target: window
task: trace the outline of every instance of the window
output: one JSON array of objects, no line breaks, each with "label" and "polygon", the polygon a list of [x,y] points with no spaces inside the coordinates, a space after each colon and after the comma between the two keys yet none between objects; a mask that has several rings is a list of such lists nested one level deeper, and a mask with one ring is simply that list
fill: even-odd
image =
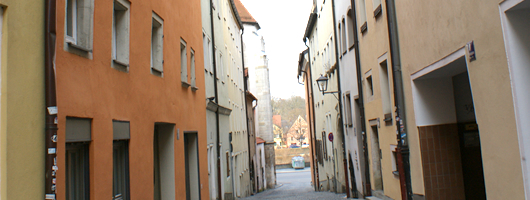
[{"label": "window", "polygon": [[130,129],[129,122],[121,121],[113,121],[113,180],[113,195],[114,199],[126,200],[130,200],[129,173],[129,149]]},{"label": "window", "polygon": [[195,52],[191,47],[190,49],[190,78],[192,89],[197,89],[196,84],[195,61]]},{"label": "window", "polygon": [[70,47],[86,52],[92,52],[92,32],[93,10],[93,0],[66,0],[66,5],[65,34],[65,41],[68,45]]},{"label": "window", "polygon": [[180,64],[181,72],[181,81],[183,86],[189,86],[188,80],[187,67],[187,50],[186,46],[187,44],[181,37],[180,52],[181,66]]},{"label": "window", "polygon": [[372,77],[371,75],[366,78],[367,88],[367,92],[368,96],[373,96],[373,86]]},{"label": "window", "polygon": [[[222,81],[224,81],[224,71],[223,56],[221,52],[219,51],[217,52],[219,52],[218,56],[219,55],[217,62],[218,62],[217,67],[218,67],[217,71],[218,75],[217,73],[217,78],[221,80]],[[222,78],[219,78],[220,77]]]},{"label": "window", "polygon": [[164,64],[163,57],[163,21],[157,14],[153,12],[152,17],[152,24],[151,47],[151,70],[152,74],[159,76],[163,76],[163,62]]},{"label": "window", "polygon": [[353,20],[352,15],[353,17],[352,9],[350,9],[349,11],[348,9],[347,19],[346,17],[347,24],[347,28],[345,27],[348,37],[348,48],[352,48],[354,44],[354,36],[355,32]]},{"label": "window", "polygon": [[399,176],[399,169],[397,160],[398,160],[397,146],[395,145],[390,145],[390,149],[392,154],[391,160],[392,164],[392,172],[395,176]]},{"label": "window", "polygon": [[381,4],[381,0],[372,0],[374,12],[374,17],[380,16],[378,15],[380,14],[382,9]]},{"label": "window", "polygon": [[226,171],[227,175],[225,176],[229,177],[230,175],[230,154],[227,150],[226,155]]},{"label": "window", "polygon": [[351,97],[349,92],[345,94],[345,105],[344,107],[346,115],[345,117],[346,119],[346,125],[351,127],[353,124],[352,114],[351,103]]},{"label": "window", "polygon": [[360,27],[360,31],[362,32],[366,31],[367,27],[366,10],[365,0],[360,0],[359,3],[359,17],[361,26]]},{"label": "window", "polygon": [[344,54],[346,53],[348,48],[347,45],[346,27],[345,23],[345,19],[343,18],[341,22],[342,26],[341,39],[342,40],[341,43],[342,52],[340,53]]},{"label": "window", "polygon": [[212,60],[213,62],[212,53],[211,41],[210,39],[207,35],[203,33],[203,42],[204,60],[204,68],[210,72],[213,73],[213,65]]},{"label": "window", "polygon": [[66,117],[66,126],[65,130],[66,140],[65,172],[66,174],[66,200],[89,200],[90,187],[89,172],[89,146],[91,139],[91,119],[75,118]]},{"label": "window", "polygon": [[390,82],[388,70],[387,62],[385,59],[384,61],[380,63],[380,70],[381,92],[382,98],[383,110],[384,114],[391,114],[391,99]]},{"label": "window", "polygon": [[127,71],[129,62],[129,24],[129,17],[130,3],[125,0],[115,0],[114,3],[113,28],[112,37],[112,49],[113,67],[117,69]]}]

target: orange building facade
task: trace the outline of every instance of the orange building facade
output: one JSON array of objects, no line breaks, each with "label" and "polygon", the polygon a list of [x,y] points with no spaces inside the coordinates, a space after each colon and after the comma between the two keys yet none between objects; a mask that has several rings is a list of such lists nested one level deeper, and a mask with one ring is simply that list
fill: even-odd
[{"label": "orange building facade", "polygon": [[200,1],[142,0],[115,0],[111,1],[91,0],[57,0],[56,79],[58,114],[56,189],[57,199],[165,199],[209,199],[206,148],[198,148],[206,146],[206,123],[203,63],[203,52]]}]

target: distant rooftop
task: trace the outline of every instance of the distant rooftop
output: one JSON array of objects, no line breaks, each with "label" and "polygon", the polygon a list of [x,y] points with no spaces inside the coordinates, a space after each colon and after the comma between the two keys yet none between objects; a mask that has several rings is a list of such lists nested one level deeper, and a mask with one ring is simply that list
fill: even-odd
[{"label": "distant rooftop", "polygon": [[260,28],[259,23],[256,21],[250,13],[241,2],[240,0],[234,0],[234,5],[235,3],[238,12],[240,16],[243,23],[247,23],[256,25],[259,30]]}]

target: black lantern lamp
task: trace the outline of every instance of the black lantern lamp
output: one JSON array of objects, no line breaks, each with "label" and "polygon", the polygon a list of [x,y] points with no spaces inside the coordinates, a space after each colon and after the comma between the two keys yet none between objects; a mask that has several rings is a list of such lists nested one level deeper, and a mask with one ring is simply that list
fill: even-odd
[{"label": "black lantern lamp", "polygon": [[316,80],[319,90],[324,94],[322,95],[327,94],[338,93],[338,91],[329,92],[325,92],[327,91],[328,82],[328,78],[325,76],[321,75],[321,77],[320,77]]}]

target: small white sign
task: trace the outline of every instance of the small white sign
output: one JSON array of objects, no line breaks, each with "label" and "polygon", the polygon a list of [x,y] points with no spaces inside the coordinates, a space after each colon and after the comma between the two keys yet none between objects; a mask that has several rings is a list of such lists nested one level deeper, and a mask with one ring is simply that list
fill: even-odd
[{"label": "small white sign", "polygon": [[50,115],[54,115],[58,113],[58,111],[57,106],[52,106],[47,108]]},{"label": "small white sign", "polygon": [[56,152],[56,148],[48,148],[48,154],[55,154]]},{"label": "small white sign", "polygon": [[45,197],[46,200],[55,200],[55,194],[46,194]]}]

